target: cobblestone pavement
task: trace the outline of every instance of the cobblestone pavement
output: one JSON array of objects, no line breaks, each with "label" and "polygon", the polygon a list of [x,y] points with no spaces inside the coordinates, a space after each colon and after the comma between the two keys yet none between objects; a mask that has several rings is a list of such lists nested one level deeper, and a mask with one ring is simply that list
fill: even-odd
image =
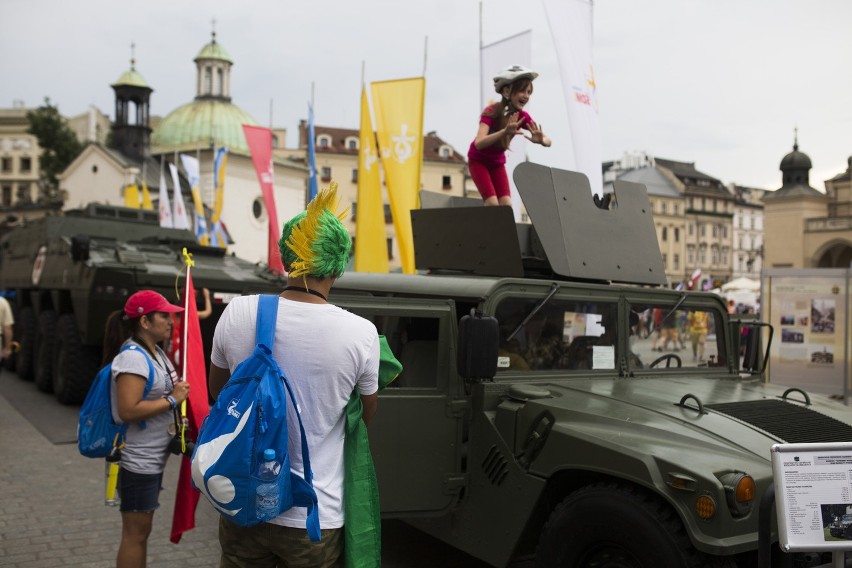
[{"label": "cobblestone pavement", "polygon": [[[118,509],[104,506],[104,460],[80,457],[75,444],[53,445],[40,433],[4,398],[0,397],[0,535],[0,565],[21,568],[43,568],[61,566],[111,567],[115,565],[115,555],[120,537],[120,515]],[[216,532],[217,515],[202,498],[196,514],[196,528],[184,534],[180,544],[172,544],[169,540],[175,490],[165,489],[160,496],[161,507],[155,514],[153,531],[149,540],[148,561],[150,566],[169,568],[218,565],[219,547]],[[164,488],[175,488],[177,483],[179,460],[171,457],[165,473]],[[4,372],[0,380],[19,380],[14,375]]]}]

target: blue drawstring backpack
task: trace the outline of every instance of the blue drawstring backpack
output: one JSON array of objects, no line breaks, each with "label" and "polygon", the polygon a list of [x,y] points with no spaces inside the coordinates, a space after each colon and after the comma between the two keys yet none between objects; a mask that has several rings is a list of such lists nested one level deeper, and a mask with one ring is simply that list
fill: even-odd
[{"label": "blue drawstring backpack", "polygon": [[[111,409],[110,392],[112,383],[111,374],[112,361],[100,370],[93,381],[84,401],[79,414],[77,438],[79,452],[84,456],[94,458],[102,458],[109,455],[114,445],[120,445],[123,441],[128,427],[127,423],[118,424],[114,421]],[[142,400],[146,399],[152,387],[154,378],[154,368],[151,360],[145,350],[134,343],[130,343],[122,348],[120,352],[128,350],[135,350],[144,355],[148,364],[149,373],[144,390]],[[144,428],[146,424],[142,421],[139,427]]]},{"label": "blue drawstring backpack", "polygon": [[[293,402],[293,408],[299,408],[288,380],[271,354],[277,318],[278,296],[260,295],[258,303],[255,347],[253,353],[236,367],[201,427],[191,461],[192,480],[194,485],[223,517],[241,526],[252,526],[269,520],[294,506],[307,507],[306,527],[311,541],[320,542],[317,496],[313,487],[308,446],[300,413],[296,410],[300,431],[304,478],[291,471],[288,449],[287,394]],[[263,482],[257,476],[264,449],[275,449],[281,465],[277,479],[279,507],[277,513],[264,515],[256,510],[257,486]]]}]

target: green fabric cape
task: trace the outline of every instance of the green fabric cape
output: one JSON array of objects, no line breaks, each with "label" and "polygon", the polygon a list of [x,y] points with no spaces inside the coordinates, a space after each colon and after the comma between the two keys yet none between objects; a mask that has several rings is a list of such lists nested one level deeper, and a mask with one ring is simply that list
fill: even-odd
[{"label": "green fabric cape", "polygon": [[[369,445],[367,428],[362,419],[363,409],[359,392],[355,389],[346,407],[346,425],[344,449],[345,478],[344,482],[345,540],[345,552],[346,568],[378,568],[381,564],[381,530],[380,507],[377,480]],[[383,389],[397,377],[402,370],[402,365],[396,358],[388,345],[385,337],[379,334],[380,348],[380,360],[378,376],[379,390]]]}]

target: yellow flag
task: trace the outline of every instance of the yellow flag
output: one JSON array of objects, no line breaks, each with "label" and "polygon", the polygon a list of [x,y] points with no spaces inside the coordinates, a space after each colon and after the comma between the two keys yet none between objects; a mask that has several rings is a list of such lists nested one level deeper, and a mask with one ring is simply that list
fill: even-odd
[{"label": "yellow flag", "polygon": [[388,273],[389,264],[380,178],[378,156],[375,144],[375,139],[367,96],[366,88],[362,88],[361,104],[360,145],[358,161],[358,182],[355,250],[354,267],[356,271]]},{"label": "yellow flag", "polygon": [[141,205],[142,209],[150,210],[154,210],[154,206],[148,190],[147,184],[143,181],[141,190],[142,192],[142,198]]},{"label": "yellow flag", "polygon": [[125,187],[124,192],[124,198],[126,207],[138,209],[140,206],[140,199],[138,186],[136,184],[132,184]]},{"label": "yellow flag", "polygon": [[411,274],[415,272],[413,241],[410,211],[419,208],[419,195],[421,180],[425,78],[420,78],[371,83],[371,87],[376,117],[377,135],[382,166],[384,171],[400,254],[400,258],[403,272]]}]

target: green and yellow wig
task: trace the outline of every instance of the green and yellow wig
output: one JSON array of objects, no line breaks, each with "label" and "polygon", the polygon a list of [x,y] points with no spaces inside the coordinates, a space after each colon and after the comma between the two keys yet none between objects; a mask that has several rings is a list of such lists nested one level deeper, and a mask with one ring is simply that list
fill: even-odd
[{"label": "green and yellow wig", "polygon": [[278,243],[282,259],[289,270],[289,277],[307,276],[320,277],[341,277],[348,262],[351,246],[351,237],[342,222],[348,210],[339,213],[335,213],[339,205],[339,199],[337,195],[337,183],[332,181],[328,187],[322,189],[308,205],[306,210],[298,214],[284,224],[281,238]]}]

